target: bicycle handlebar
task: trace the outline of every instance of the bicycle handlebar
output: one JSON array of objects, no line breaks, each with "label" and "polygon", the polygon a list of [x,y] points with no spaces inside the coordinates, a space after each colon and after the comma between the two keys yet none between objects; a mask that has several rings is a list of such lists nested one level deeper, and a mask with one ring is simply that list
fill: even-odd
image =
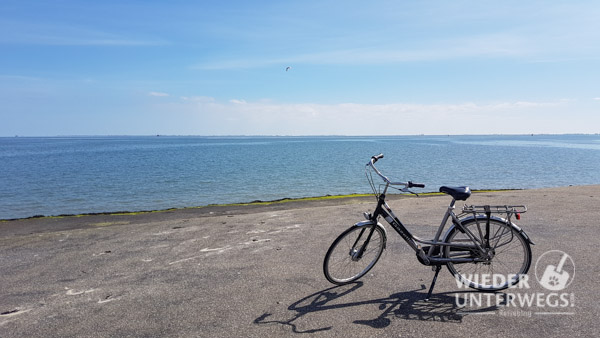
[{"label": "bicycle handlebar", "polygon": [[381,152],[380,154],[372,156],[372,162],[373,164],[379,160],[380,159],[384,157],[384,156]]},{"label": "bicycle handlebar", "polygon": [[387,183],[391,185],[402,185],[408,188],[416,187],[417,188],[425,188],[425,184],[419,183],[413,183],[412,181],[404,182],[392,182],[377,169],[374,165],[378,160],[384,157],[384,156],[381,152],[380,154],[372,156],[370,161],[367,165],[367,166],[371,166],[378,175]]},{"label": "bicycle handlebar", "polygon": [[408,186],[409,188],[413,187],[420,188],[425,188],[425,184],[419,183],[414,183],[410,181],[408,182]]}]

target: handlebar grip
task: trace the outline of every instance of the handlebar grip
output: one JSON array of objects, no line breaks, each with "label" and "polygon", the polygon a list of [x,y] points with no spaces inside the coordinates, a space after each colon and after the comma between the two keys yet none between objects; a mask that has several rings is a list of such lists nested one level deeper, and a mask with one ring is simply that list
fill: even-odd
[{"label": "handlebar grip", "polygon": [[377,162],[380,159],[384,157],[384,156],[381,152],[380,154],[373,156],[372,157],[373,163]]},{"label": "handlebar grip", "polygon": [[414,183],[410,181],[409,180],[408,185],[409,188],[414,187],[421,188],[425,188],[425,184],[419,183]]}]

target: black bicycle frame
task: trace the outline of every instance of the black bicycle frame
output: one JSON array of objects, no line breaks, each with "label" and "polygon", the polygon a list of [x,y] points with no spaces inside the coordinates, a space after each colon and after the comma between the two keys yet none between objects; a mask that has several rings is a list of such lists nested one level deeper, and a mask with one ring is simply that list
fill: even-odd
[{"label": "black bicycle frame", "polygon": [[[435,247],[450,246],[448,247],[466,250],[471,250],[478,252],[485,253],[486,251],[477,241],[476,237],[467,229],[462,225],[460,221],[453,212],[447,212],[433,242],[422,240],[414,236],[402,223],[385,202],[385,193],[378,195],[378,201],[377,206],[371,218],[372,224],[377,224],[378,217],[382,216],[407,243],[417,254],[422,264],[429,265],[438,265],[448,263],[468,263],[480,261],[485,261],[485,259],[477,257],[467,258],[455,258],[433,257],[432,252],[436,252]],[[449,217],[452,217],[453,223],[460,231],[466,234],[474,244],[465,244],[440,242],[439,238],[444,227],[447,222]],[[361,256],[366,248],[366,244],[369,243],[370,239],[375,227],[373,227],[370,232],[363,248],[361,248]],[[430,245],[430,249],[426,253],[420,243]],[[450,204],[449,208],[454,209],[455,199]],[[484,237],[489,239],[489,233]],[[487,233],[490,229],[485,229]]]},{"label": "black bicycle frame", "polygon": [[393,215],[393,213],[385,203],[385,194],[381,194],[378,198],[377,206],[373,214],[372,219],[373,222],[376,223],[379,216],[383,216],[384,218],[394,229],[409,245],[413,250],[418,251],[418,245],[415,241],[415,239],[411,232],[406,228],[398,218]]}]

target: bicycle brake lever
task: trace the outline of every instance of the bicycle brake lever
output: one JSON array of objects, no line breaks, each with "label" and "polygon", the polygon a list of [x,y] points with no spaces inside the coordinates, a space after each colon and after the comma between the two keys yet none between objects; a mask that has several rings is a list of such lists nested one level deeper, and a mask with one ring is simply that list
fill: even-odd
[{"label": "bicycle brake lever", "polygon": [[416,193],[408,189],[408,187],[404,187],[406,188],[399,189],[401,190],[399,191],[406,192],[416,195],[417,197],[420,196]]}]

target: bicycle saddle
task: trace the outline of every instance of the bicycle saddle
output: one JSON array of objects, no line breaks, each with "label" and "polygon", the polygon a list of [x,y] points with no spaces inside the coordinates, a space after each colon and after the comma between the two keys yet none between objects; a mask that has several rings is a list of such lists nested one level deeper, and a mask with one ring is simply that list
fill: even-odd
[{"label": "bicycle saddle", "polygon": [[439,188],[439,192],[445,193],[451,196],[456,200],[466,200],[470,197],[471,193],[471,189],[467,186],[455,187],[443,186]]}]

